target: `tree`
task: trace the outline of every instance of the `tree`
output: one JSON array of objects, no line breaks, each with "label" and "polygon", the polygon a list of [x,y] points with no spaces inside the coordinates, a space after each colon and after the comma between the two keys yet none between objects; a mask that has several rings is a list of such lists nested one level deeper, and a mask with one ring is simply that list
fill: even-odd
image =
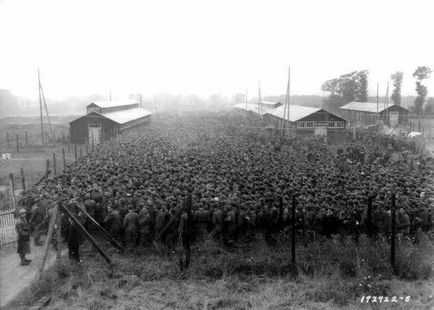
[{"label": "tree", "polygon": [[434,114],[434,97],[432,97],[428,99],[425,105],[425,110],[424,108],[425,114]]},{"label": "tree", "polygon": [[428,93],[428,91],[427,87],[422,84],[422,81],[429,78],[432,71],[429,67],[425,66],[419,66],[415,71],[412,76],[416,78],[416,91],[418,95],[415,100],[415,111],[418,115],[422,113],[423,105],[425,101],[425,99]]},{"label": "tree", "polygon": [[392,79],[393,84],[394,88],[391,98],[394,103],[394,104],[401,105],[401,91],[403,79],[403,72],[400,71],[396,71],[396,72],[392,74],[390,78]]},{"label": "tree", "polygon": [[369,71],[365,70],[361,71],[360,71],[355,74],[354,79],[356,84],[355,97],[355,101],[362,102],[367,102],[368,100],[368,75]]},{"label": "tree", "polygon": [[367,102],[368,98],[368,94],[367,89],[368,84],[367,77],[368,73],[367,69],[362,71],[354,71],[347,74],[342,75],[338,78],[331,79],[324,82],[321,88],[324,92],[329,92],[329,96],[325,99],[323,104],[328,108],[332,110],[336,109],[341,106],[350,102],[353,101]]}]

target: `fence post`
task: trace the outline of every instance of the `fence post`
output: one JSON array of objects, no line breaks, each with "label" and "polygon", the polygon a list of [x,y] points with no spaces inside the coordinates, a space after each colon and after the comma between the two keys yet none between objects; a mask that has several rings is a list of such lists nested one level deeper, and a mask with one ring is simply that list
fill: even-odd
[{"label": "fence post", "polygon": [[46,174],[45,183],[47,183],[49,170],[49,159],[47,159],[46,162],[46,171],[45,176]]},{"label": "fence post", "polygon": [[74,144],[74,150],[75,162],[77,159],[77,146],[78,145]]},{"label": "fence post", "polygon": [[60,208],[59,208],[56,203],[56,208],[58,209],[57,213],[56,222],[56,241],[57,247],[56,252],[56,256],[58,260],[61,259],[61,243],[62,245],[61,236],[61,212]]},{"label": "fence post", "polygon": [[25,144],[28,145],[28,133],[29,132],[25,131]]},{"label": "fence post", "polygon": [[63,170],[66,171],[66,161],[65,154],[65,150],[66,149],[62,148],[63,165]]},{"label": "fence post", "polygon": [[56,166],[56,155],[53,151],[52,157],[53,155],[53,171],[55,177],[57,173]]},{"label": "fence post", "polygon": [[188,215],[187,226],[186,247],[186,261],[185,266],[187,270],[189,268],[191,253],[190,243],[192,227],[192,209],[191,211],[192,205],[192,198],[191,193],[189,193],[187,199],[187,205],[188,203],[187,210],[187,217]]},{"label": "fence post", "polygon": [[6,133],[7,137],[7,148],[9,149],[10,148],[9,133],[8,132]]},{"label": "fence post", "polygon": [[20,170],[21,175],[22,187],[23,190],[26,190],[25,181],[24,171],[22,167]]},{"label": "fence post", "polygon": [[54,211],[51,219],[50,220],[47,236],[45,240],[44,249],[44,254],[42,262],[40,267],[38,271],[39,276],[37,277],[40,277],[45,265],[48,255],[50,242],[53,236],[55,223],[59,209],[58,206],[55,206],[55,210]]},{"label": "fence post", "polygon": [[391,251],[391,255],[390,260],[393,271],[395,272],[395,259],[396,243],[395,245],[396,239],[396,214],[395,216],[396,209],[395,211],[396,205],[395,206],[396,200],[396,193],[394,192],[392,193],[391,202]]},{"label": "fence post", "polygon": [[367,218],[367,231],[369,236],[371,236],[373,235],[372,226],[372,197],[370,194],[368,197],[368,201]]},{"label": "fence post", "polygon": [[13,208],[18,212],[18,210],[17,206],[15,202],[15,188],[13,175],[11,172],[9,175],[10,182],[11,194],[11,200]]},{"label": "fence post", "polygon": [[18,154],[19,152],[19,136],[20,135],[16,134],[16,148]]},{"label": "fence post", "polygon": [[80,158],[82,158],[83,157],[81,144],[79,148],[80,154]]},{"label": "fence post", "polygon": [[296,261],[296,231],[295,227],[296,219],[295,221],[296,213],[296,198],[294,194],[292,197],[292,208],[291,227],[291,261],[294,265]]}]

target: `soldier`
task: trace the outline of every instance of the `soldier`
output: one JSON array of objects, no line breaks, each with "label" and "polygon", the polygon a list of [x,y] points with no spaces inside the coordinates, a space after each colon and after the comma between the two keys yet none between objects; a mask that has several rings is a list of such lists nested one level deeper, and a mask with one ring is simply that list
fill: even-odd
[{"label": "soldier", "polygon": [[237,221],[235,212],[234,207],[230,207],[226,215],[224,222],[225,226],[224,235],[224,242],[229,245],[233,244],[236,240],[236,237]]},{"label": "soldier", "polygon": [[216,239],[218,240],[221,239],[224,225],[224,215],[223,210],[220,209],[222,208],[217,208],[219,209],[215,210],[212,216],[212,221],[213,229],[211,233],[211,236]]},{"label": "soldier", "polygon": [[135,252],[136,242],[136,237],[139,220],[137,213],[135,213],[132,206],[131,206],[127,214],[124,219],[123,223],[123,227],[125,231],[125,243],[127,247],[127,249],[133,249],[133,252]]},{"label": "soldier", "polygon": [[[155,221],[155,235],[156,237],[160,236],[161,233],[165,226],[168,224],[170,217],[169,213],[166,207],[164,206],[162,206],[160,210],[158,210]],[[151,220],[151,218],[149,213],[148,211],[148,215],[150,222]]]},{"label": "soldier", "polygon": [[104,224],[105,222],[109,227],[110,234],[116,239],[119,240],[120,234],[121,222],[121,218],[119,213],[120,212],[115,209],[110,208],[112,207],[108,207],[108,214],[104,220]]},{"label": "soldier", "polygon": [[143,207],[139,213],[139,226],[140,240],[140,244],[144,246],[147,246],[152,243],[153,239],[153,237],[151,233],[152,231],[152,223],[151,218],[147,209],[145,205]]},{"label": "soldier", "polygon": [[410,221],[409,217],[406,213],[403,208],[400,208],[399,211],[397,220],[397,225],[398,231],[404,235],[404,236],[408,236],[410,232]]},{"label": "soldier", "polygon": [[32,207],[31,211],[30,224],[31,230],[34,235],[34,242],[35,246],[42,246],[42,242],[40,239],[42,232],[42,226],[44,217],[40,206],[40,202],[41,200],[39,198],[35,200],[35,204]]},{"label": "soldier", "polygon": [[[76,222],[71,219],[69,219],[68,237],[67,240],[68,249],[68,253],[70,260],[77,262],[81,262],[79,253],[79,249],[82,237],[82,236],[80,228]],[[78,214],[78,211],[75,205],[72,205],[71,211],[76,218],[77,218]]]},{"label": "soldier", "polygon": [[[85,197],[84,206],[87,213],[94,219],[95,219],[95,214],[96,202],[92,199],[91,198],[90,194],[86,194]],[[86,219],[85,226],[86,229],[91,235],[93,231],[93,223],[88,219]]]},{"label": "soldier", "polygon": [[208,212],[202,207],[195,211],[194,211],[192,215],[193,219],[193,224],[194,238],[197,242],[203,240],[204,236],[206,235],[207,231],[209,216],[209,212]]},{"label": "soldier", "polygon": [[30,254],[30,227],[27,221],[26,216],[26,209],[20,209],[18,213],[18,219],[16,223],[16,230],[18,237],[17,241],[18,245],[17,248],[17,252],[19,255],[21,261],[21,265],[29,265],[31,261],[25,258],[25,254]]}]

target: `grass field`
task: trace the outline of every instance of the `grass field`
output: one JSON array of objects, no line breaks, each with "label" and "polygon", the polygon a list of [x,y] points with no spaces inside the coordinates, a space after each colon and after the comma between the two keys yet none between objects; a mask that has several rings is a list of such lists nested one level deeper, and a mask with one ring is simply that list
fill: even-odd
[{"label": "grass field", "polygon": [[[74,159],[74,150],[72,144],[70,147],[70,152],[68,152],[68,145],[61,142],[62,138],[68,136],[68,122],[74,118],[74,116],[59,116],[51,118],[53,128],[56,133],[56,138],[58,141],[42,145],[40,138],[40,125],[38,117],[9,117],[1,119],[0,126],[1,137],[0,138],[0,147],[1,153],[11,153],[11,160],[0,160],[0,186],[9,186],[9,173],[14,173],[16,188],[21,190],[20,169],[23,167],[27,185],[33,184],[39,180],[45,174],[46,166],[46,160],[49,159],[50,163],[50,170],[53,170],[53,153],[56,154],[56,169],[58,173],[62,171],[63,167],[62,149],[65,149],[65,158],[67,163],[71,163]],[[19,134],[19,152],[17,152],[16,145],[16,135]],[[25,143],[25,133],[27,130],[28,144]],[[7,133],[9,133],[9,149],[7,146]],[[85,147],[83,146],[82,151],[85,155]]]},{"label": "grass field", "polygon": [[[108,251],[113,260],[113,268],[109,268],[101,258],[86,245],[82,265],[71,265],[66,259],[44,274],[43,278],[20,296],[12,306],[23,307],[32,305],[43,296],[52,296],[48,309],[338,309],[369,309],[373,308],[412,309],[434,309],[434,279],[431,273],[434,261],[434,243],[424,234],[417,245],[404,241],[398,243],[397,264],[398,270],[394,275],[388,263],[388,250],[387,241],[382,239],[375,241],[362,237],[357,245],[351,238],[322,239],[315,242],[297,247],[297,269],[290,264],[290,246],[284,237],[278,247],[268,247],[260,237],[257,242],[243,249],[224,249],[209,239],[199,246],[193,247],[192,265],[188,271],[181,272],[177,265],[177,256],[165,250],[149,249],[136,256],[131,255],[123,256],[110,249]],[[397,303],[369,304],[361,303],[362,296],[385,296],[398,298]],[[408,302],[399,298],[409,298]]]}]

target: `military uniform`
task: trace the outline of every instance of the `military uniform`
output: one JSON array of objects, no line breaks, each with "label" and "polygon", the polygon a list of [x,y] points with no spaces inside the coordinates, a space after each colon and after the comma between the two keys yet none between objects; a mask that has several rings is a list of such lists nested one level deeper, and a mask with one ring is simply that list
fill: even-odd
[{"label": "military uniform", "polygon": [[106,223],[109,225],[109,229],[110,233],[114,238],[119,240],[120,234],[121,222],[121,218],[119,213],[120,212],[114,209],[109,213],[104,220],[104,223]]},{"label": "military uniform", "polygon": [[125,231],[125,242],[127,246],[127,248],[135,248],[136,244],[136,240],[137,230],[139,222],[139,218],[137,214],[131,209],[126,215],[123,222],[123,226]]},{"label": "military uniform", "polygon": [[[31,233],[30,231],[30,227],[25,217],[24,216],[20,216],[17,221],[16,224],[16,231],[18,236],[17,243],[17,253],[19,254],[21,261],[21,265],[28,265],[30,262],[30,260],[26,260],[25,257],[26,254],[30,254],[31,250],[30,249],[30,237]],[[25,214],[25,212],[20,211],[21,214]]]},{"label": "military uniform", "polygon": [[205,209],[201,208],[197,211],[193,212],[192,216],[193,218],[193,222],[194,240],[202,240],[206,234],[207,232],[208,222],[209,218],[209,214]]},{"label": "military uniform", "polygon": [[43,217],[42,211],[39,205],[39,201],[32,206],[32,207],[31,211],[30,226],[34,236],[34,242],[36,246],[41,246],[42,244],[41,240],[40,239],[42,232],[42,227],[43,221],[44,215]]},{"label": "military uniform", "polygon": [[153,240],[152,231],[152,221],[149,213],[147,209],[143,208],[139,213],[139,223],[140,243],[141,245],[146,246],[150,244]]}]

